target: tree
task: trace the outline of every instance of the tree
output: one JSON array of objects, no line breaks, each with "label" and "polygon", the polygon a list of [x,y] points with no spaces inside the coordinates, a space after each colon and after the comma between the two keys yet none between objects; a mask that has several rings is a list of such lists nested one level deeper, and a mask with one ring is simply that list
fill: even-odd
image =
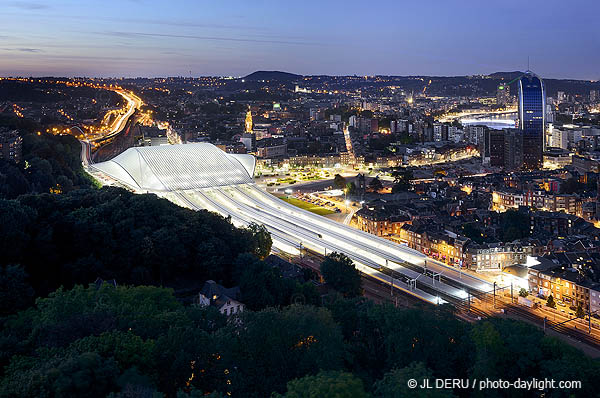
[{"label": "tree", "polygon": [[399,369],[395,369],[385,374],[383,378],[375,383],[374,388],[374,398],[401,398],[405,397],[426,398],[448,398],[455,397],[451,390],[441,389],[411,388],[407,385],[409,380],[415,380],[420,385],[426,378],[432,386],[435,384],[433,372],[421,362],[413,362],[406,367]]},{"label": "tree", "polygon": [[368,396],[364,389],[363,382],[359,379],[350,373],[338,371],[332,371],[326,372],[322,371],[315,375],[311,375],[288,382],[285,398],[323,398],[327,397],[334,398],[367,398]]},{"label": "tree", "polygon": [[8,265],[6,266],[0,266],[0,315],[5,315],[16,312],[27,307],[32,304],[34,296],[34,290],[27,281],[27,274],[20,265]]},{"label": "tree", "polygon": [[509,210],[501,214],[502,238],[503,242],[510,242],[515,240],[524,238],[530,235],[530,228],[529,226],[530,222],[528,214],[515,210]]},{"label": "tree", "polygon": [[10,163],[4,160],[0,160],[0,197],[11,199],[15,198],[30,191],[30,185],[23,173],[22,169],[13,163]]},{"label": "tree", "polygon": [[276,268],[270,266],[264,262],[249,254],[245,254],[238,257],[235,264],[236,274],[238,275],[236,279],[241,292],[241,299],[249,309],[258,310],[271,306],[277,306],[286,303],[286,298],[291,296],[293,287],[286,283]]},{"label": "tree", "polygon": [[346,179],[342,176],[339,174],[335,174],[334,179],[334,186],[339,189],[345,189],[346,187]]},{"label": "tree", "polygon": [[347,194],[350,195],[354,194],[356,191],[356,186],[354,182],[348,182],[345,189]]},{"label": "tree", "polygon": [[556,304],[552,295],[549,295],[548,299],[547,300],[546,306],[552,308],[556,308]]},{"label": "tree", "polygon": [[484,241],[483,233],[471,223],[467,223],[462,225],[463,235],[469,238],[475,242],[478,243],[483,243]]},{"label": "tree", "polygon": [[60,286],[71,287],[77,284],[87,284],[99,277],[105,280],[115,279],[121,284],[134,284],[176,286],[180,288],[199,288],[198,283],[211,279],[228,286],[233,285],[233,268],[236,258],[242,253],[251,253],[262,259],[270,254],[272,242],[270,235],[263,226],[251,225],[247,228],[237,228],[227,219],[210,212],[185,209],[154,195],[136,195],[123,189],[106,187],[98,190],[76,190],[58,195],[22,195],[16,200],[0,200],[0,246],[2,254],[0,265],[20,264],[29,276],[29,281],[38,296],[45,296]]},{"label": "tree", "polygon": [[37,226],[34,222],[37,214],[31,207],[21,205],[18,201],[0,200],[0,253],[2,253],[0,260],[0,264],[20,263],[27,251],[27,247],[31,238],[30,234],[31,228]]},{"label": "tree", "polygon": [[320,297],[313,284],[309,283],[303,283],[290,279],[283,278],[279,269],[264,262],[249,254],[244,254],[239,256],[235,263],[235,268],[236,280],[241,292],[241,299],[248,308],[254,310],[259,310],[269,307],[276,307],[285,306],[294,303],[311,304],[318,305]]},{"label": "tree", "polygon": [[220,333],[220,342],[215,343],[215,348],[221,354],[223,366],[231,371],[230,375],[232,396],[252,398],[267,397],[274,391],[284,392],[288,381],[305,376],[319,370],[338,370],[342,368],[345,349],[342,335],[337,324],[333,320],[328,310],[311,306],[292,305],[282,309],[268,308],[259,312],[244,311],[240,316],[240,323],[232,322]]},{"label": "tree", "polygon": [[45,356],[41,359],[31,358],[15,358],[10,365],[5,379],[0,388],[0,396],[38,396],[67,397],[105,397],[109,393],[117,390],[116,379],[119,373],[116,362],[112,358],[106,359],[94,352],[86,352],[78,355],[58,355],[54,357]]},{"label": "tree", "polygon": [[272,239],[271,235],[268,231],[264,225],[259,225],[253,222],[247,228],[252,234],[253,241],[254,245],[254,253],[258,258],[262,260],[266,258],[270,254],[272,246]]},{"label": "tree", "polygon": [[393,168],[392,175],[394,178],[394,185],[392,188],[392,193],[396,193],[409,190],[411,186],[411,182],[413,178],[413,173],[410,169],[402,167]]},{"label": "tree", "polygon": [[562,183],[560,191],[565,194],[571,194],[576,192],[585,187],[585,185],[580,183],[579,182],[576,178],[572,177]]},{"label": "tree", "polygon": [[584,318],[585,316],[585,312],[583,308],[582,307],[581,303],[579,302],[576,309],[576,317],[580,318]]},{"label": "tree", "polygon": [[369,186],[370,190],[374,191],[372,192],[377,192],[383,188],[383,185],[377,176],[370,181]]},{"label": "tree", "polygon": [[360,116],[364,118],[373,118],[373,111],[367,110],[363,110],[360,112]]},{"label": "tree", "polygon": [[336,252],[329,254],[321,264],[320,269],[326,283],[341,293],[346,297],[355,297],[361,295],[362,291],[361,286],[361,279],[360,272],[356,269],[352,260],[344,254]]},{"label": "tree", "polygon": [[69,345],[67,351],[73,354],[81,354],[87,352],[96,352],[106,358],[114,358],[117,362],[120,369],[125,370],[136,367],[143,372],[148,373],[152,370],[153,354],[155,347],[155,341],[151,339],[145,340],[130,331],[125,332],[121,331],[110,331],[102,333],[98,336],[93,335],[87,336],[76,341]]},{"label": "tree", "polygon": [[519,296],[526,298],[529,294],[527,290],[528,289],[522,288],[521,288],[519,292]]}]

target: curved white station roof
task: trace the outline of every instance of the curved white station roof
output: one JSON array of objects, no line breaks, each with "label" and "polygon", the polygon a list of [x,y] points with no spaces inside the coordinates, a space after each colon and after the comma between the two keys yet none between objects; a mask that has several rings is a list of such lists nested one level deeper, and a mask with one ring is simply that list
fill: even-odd
[{"label": "curved white station roof", "polygon": [[150,191],[170,191],[196,189],[228,185],[252,183],[255,164],[255,158],[250,155],[235,155],[226,153],[212,144],[206,143],[188,144],[130,148],[111,160],[93,165],[98,170],[134,188]]},{"label": "curved white station roof", "polygon": [[[141,147],[131,148],[109,161],[89,166],[139,191],[152,191],[180,205],[194,209],[208,209],[230,218],[238,227],[254,223],[264,224],[273,237],[274,246],[281,251],[299,254],[302,247],[320,253],[342,252],[349,256],[361,271],[375,278],[431,303],[441,303],[440,294],[459,299],[468,298],[467,288],[484,292],[492,289],[489,283],[431,260],[427,264],[425,255],[415,250],[319,216],[282,201],[256,186],[252,181],[256,159],[250,155],[229,155],[210,143],[200,143],[151,147]],[[444,275],[447,279],[456,282],[449,284],[426,273],[421,274],[421,269]],[[391,276],[379,271],[382,267],[392,270]],[[411,286],[409,281],[415,281],[415,285]]]}]

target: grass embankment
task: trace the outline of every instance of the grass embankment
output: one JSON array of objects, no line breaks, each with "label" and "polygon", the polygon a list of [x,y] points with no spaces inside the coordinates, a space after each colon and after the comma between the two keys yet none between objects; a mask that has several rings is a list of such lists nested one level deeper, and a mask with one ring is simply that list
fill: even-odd
[{"label": "grass embankment", "polygon": [[281,197],[279,198],[295,206],[319,215],[326,215],[335,213],[335,212],[326,208],[312,204],[313,203],[306,202],[295,198],[287,197]]}]

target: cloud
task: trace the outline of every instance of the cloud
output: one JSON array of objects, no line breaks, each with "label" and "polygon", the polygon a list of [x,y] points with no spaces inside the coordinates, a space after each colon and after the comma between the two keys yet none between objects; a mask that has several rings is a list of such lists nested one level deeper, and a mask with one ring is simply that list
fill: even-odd
[{"label": "cloud", "polygon": [[120,37],[147,37],[170,38],[195,39],[197,40],[220,41],[244,42],[261,43],[281,44],[300,45],[323,45],[319,43],[300,41],[272,40],[262,39],[240,38],[230,37],[206,36],[190,35],[166,34],[139,32],[131,32],[109,31],[107,32],[98,32],[99,34],[103,34]]},{"label": "cloud", "polygon": [[35,48],[2,48],[2,50],[7,51],[15,51],[33,53],[42,52],[43,50]]},{"label": "cloud", "polygon": [[16,8],[18,8],[26,10],[38,10],[51,8],[48,5],[35,2],[23,1],[12,1],[7,3],[7,5]]}]

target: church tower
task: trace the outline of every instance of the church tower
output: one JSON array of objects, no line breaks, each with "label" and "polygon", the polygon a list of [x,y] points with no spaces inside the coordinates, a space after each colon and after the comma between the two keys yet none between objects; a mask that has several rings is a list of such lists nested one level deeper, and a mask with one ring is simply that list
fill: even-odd
[{"label": "church tower", "polygon": [[253,125],[252,118],[251,110],[249,109],[247,110],[245,121],[245,132],[248,133],[252,133],[252,129]]}]

